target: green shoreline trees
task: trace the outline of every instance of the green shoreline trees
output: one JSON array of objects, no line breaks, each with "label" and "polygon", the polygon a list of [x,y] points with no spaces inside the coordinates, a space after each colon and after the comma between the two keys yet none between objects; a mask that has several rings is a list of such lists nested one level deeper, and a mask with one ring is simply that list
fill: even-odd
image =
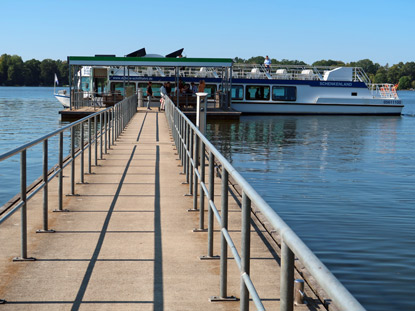
[{"label": "green shoreline trees", "polygon": [[[68,65],[66,61],[47,59],[41,61],[33,59],[23,62],[21,56],[4,54],[0,56],[0,86],[53,86],[55,73],[57,75],[60,85],[68,85]],[[373,83],[386,83],[399,84],[399,89],[406,89],[415,88],[415,62],[400,63],[392,66],[386,65],[382,66],[367,59],[360,60],[356,62],[345,63],[341,61],[332,60],[320,60],[313,63],[312,66],[345,66],[362,67]],[[262,56],[256,56],[248,59],[244,59],[237,57],[233,60],[237,63],[256,64],[263,64],[265,58]],[[308,65],[302,61],[283,59],[279,61],[275,59],[271,59],[272,64],[297,65]]]},{"label": "green shoreline trees", "polygon": [[54,75],[57,75],[60,85],[68,85],[68,66],[66,61],[47,59],[40,61],[33,59],[23,62],[21,56],[4,54],[0,56],[0,86],[53,86],[54,82]]}]

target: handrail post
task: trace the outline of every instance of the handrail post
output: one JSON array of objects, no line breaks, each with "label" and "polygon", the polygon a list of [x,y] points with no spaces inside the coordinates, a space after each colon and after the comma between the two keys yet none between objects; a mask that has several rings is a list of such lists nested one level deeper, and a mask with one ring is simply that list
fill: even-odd
[{"label": "handrail post", "polygon": [[72,126],[71,129],[71,162],[72,160],[71,167],[71,190],[70,195],[75,195],[75,126]]},{"label": "handrail post", "polygon": [[[220,298],[227,298],[227,269],[228,261],[227,263],[228,251],[228,247],[227,242],[222,231],[221,238],[221,244],[220,267]],[[221,201],[221,228],[227,230],[228,228],[228,174],[227,170],[223,166],[222,174],[222,178]]]},{"label": "handrail post", "polygon": [[91,118],[89,118],[88,121],[88,151],[89,149],[88,156],[88,173],[91,174],[92,172],[91,168],[92,152],[91,148],[92,146],[92,133],[91,122]]},{"label": "handrail post", "polygon": [[82,121],[80,124],[80,141],[81,139],[80,146],[80,153],[81,151],[80,157],[81,155],[80,164],[80,183],[83,184],[84,182],[84,127]]},{"label": "handrail post", "polygon": [[26,186],[27,180],[27,154],[26,149],[21,152],[20,175],[21,200],[23,204],[21,208],[21,257],[17,257],[12,260],[15,261],[25,261],[36,260],[33,258],[28,258],[27,255],[27,194],[26,196],[27,190]]},{"label": "handrail post", "polygon": [[[208,212],[208,257],[213,257],[213,244],[214,234],[213,236],[214,230],[214,216],[213,211],[209,203]],[[209,201],[214,201],[214,156],[212,152],[210,150],[209,155]]]},{"label": "handrail post", "polygon": [[49,230],[48,227],[48,139],[46,139],[43,143],[43,180],[44,184],[43,191],[43,229],[38,230],[35,232],[40,233],[51,233],[55,231],[53,230]]},{"label": "handrail post", "polygon": [[189,152],[190,154],[188,166],[189,176],[190,177],[189,184],[189,194],[192,195],[193,193],[193,173],[194,175],[193,169],[193,165],[192,160],[194,160],[193,150],[194,148],[194,139],[193,137],[194,133],[193,129],[190,128],[189,142],[190,144]]},{"label": "handrail post", "polygon": [[280,307],[281,311],[293,311],[294,287],[294,254],[285,242],[283,236],[281,239],[281,270],[280,274],[281,279],[280,283],[280,300],[281,298]]},{"label": "handrail post", "polygon": [[60,132],[59,139],[59,175],[58,194],[58,209],[54,211],[63,211],[63,132]]},{"label": "handrail post", "polygon": [[99,122],[100,134],[100,158],[102,161],[103,157],[103,142],[104,144],[103,138],[104,140],[103,133],[103,116],[102,112],[99,116],[100,124]]},{"label": "handrail post", "polygon": [[[248,197],[245,192],[243,192],[242,199],[242,226],[241,237],[242,241],[241,254],[241,275],[245,273],[248,275],[250,274],[250,219],[251,205],[251,201]],[[240,310],[245,311],[249,310],[249,292],[246,285],[241,276],[241,293]]]},{"label": "handrail post", "polygon": [[94,163],[95,161],[95,166],[98,166],[98,145],[97,132],[98,128],[97,123],[97,116],[94,116],[94,146],[95,156]]},{"label": "handrail post", "polygon": [[189,134],[189,126],[187,122],[185,122],[185,136],[184,141],[185,145],[184,156],[184,172],[186,176],[186,183],[189,183],[189,171],[188,164],[189,160],[188,156],[189,146],[189,138],[188,140]]},{"label": "handrail post", "polygon": [[205,146],[203,142],[204,141],[200,141],[200,182],[199,187],[200,193],[199,204],[200,208],[199,219],[199,231],[205,231],[204,224],[204,219],[205,193],[203,188],[203,184],[205,183],[205,155],[204,157],[205,151]]},{"label": "handrail post", "polygon": [[107,112],[102,113],[104,114],[104,139],[105,137],[104,142],[105,149],[104,147],[104,153],[107,154]]},{"label": "handrail post", "polygon": [[108,137],[108,149],[111,149],[111,110],[110,110],[108,111],[107,112],[108,116],[107,117],[107,121]]},{"label": "handrail post", "polygon": [[198,186],[198,177],[196,173],[198,171],[199,161],[199,139],[198,135],[194,132],[194,171],[193,176],[194,174],[193,193],[193,211],[199,210],[197,208]]},{"label": "handrail post", "polygon": [[111,134],[112,145],[114,145],[115,139],[115,110],[113,107],[111,110],[111,126],[112,128],[111,133],[112,135]]},{"label": "handrail post", "polygon": [[48,230],[48,142],[47,138],[44,142],[43,147],[43,180],[44,184],[43,193],[43,230],[46,231]]}]

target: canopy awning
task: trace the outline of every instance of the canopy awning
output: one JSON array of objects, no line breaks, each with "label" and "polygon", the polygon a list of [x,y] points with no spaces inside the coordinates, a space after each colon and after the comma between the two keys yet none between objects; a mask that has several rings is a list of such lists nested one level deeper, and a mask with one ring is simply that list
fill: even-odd
[{"label": "canopy awning", "polygon": [[121,57],[99,56],[68,56],[68,65],[91,66],[142,66],[165,67],[232,67],[233,59],[223,58],[162,58],[140,57]]}]

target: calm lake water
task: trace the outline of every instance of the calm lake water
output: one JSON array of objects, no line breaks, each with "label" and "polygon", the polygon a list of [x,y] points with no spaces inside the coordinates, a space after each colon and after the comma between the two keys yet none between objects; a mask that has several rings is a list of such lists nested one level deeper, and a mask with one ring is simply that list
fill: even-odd
[{"label": "calm lake water", "polygon": [[406,106],[401,116],[245,116],[234,122],[217,122],[209,125],[209,139],[230,161],[233,165],[251,184],[368,310],[415,310],[415,303],[412,296],[415,291],[415,119],[415,92],[399,92]]},{"label": "calm lake water", "polygon": [[[211,140],[253,186],[368,310],[415,310],[415,303],[411,296],[415,291],[415,124],[415,92],[398,92],[406,106],[401,117],[355,116],[246,116],[237,121],[209,123],[209,136]],[[61,105],[53,96],[53,88],[22,88],[0,87],[0,154],[46,134],[67,124],[60,122]],[[0,164],[0,206],[19,191],[19,157],[14,157]],[[41,146],[28,154],[29,184],[41,174]],[[50,141],[51,167],[57,162],[57,141]],[[64,141],[69,146],[69,139],[67,134]]]},{"label": "calm lake water", "polygon": [[[62,108],[61,104],[57,101],[53,95],[53,87],[0,87],[0,154],[4,153],[43,136],[63,126],[68,124],[68,122],[61,122],[59,112]],[[4,204],[16,194],[20,192],[20,156],[14,156],[0,163],[0,206]],[[42,143],[27,152],[27,157],[28,175],[27,180],[29,185],[42,175]],[[49,143],[49,150],[51,154],[49,160],[50,168],[58,163],[58,139],[52,139]],[[64,153],[69,155],[69,133],[65,133],[64,138],[64,143],[66,146]]]}]

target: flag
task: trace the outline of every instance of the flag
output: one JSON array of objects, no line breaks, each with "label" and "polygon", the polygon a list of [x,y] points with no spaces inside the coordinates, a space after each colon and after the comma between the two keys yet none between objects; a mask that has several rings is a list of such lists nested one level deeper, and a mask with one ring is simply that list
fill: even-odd
[{"label": "flag", "polygon": [[56,74],[55,73],[55,78],[54,83],[55,81],[56,85],[59,85],[59,82]]}]

